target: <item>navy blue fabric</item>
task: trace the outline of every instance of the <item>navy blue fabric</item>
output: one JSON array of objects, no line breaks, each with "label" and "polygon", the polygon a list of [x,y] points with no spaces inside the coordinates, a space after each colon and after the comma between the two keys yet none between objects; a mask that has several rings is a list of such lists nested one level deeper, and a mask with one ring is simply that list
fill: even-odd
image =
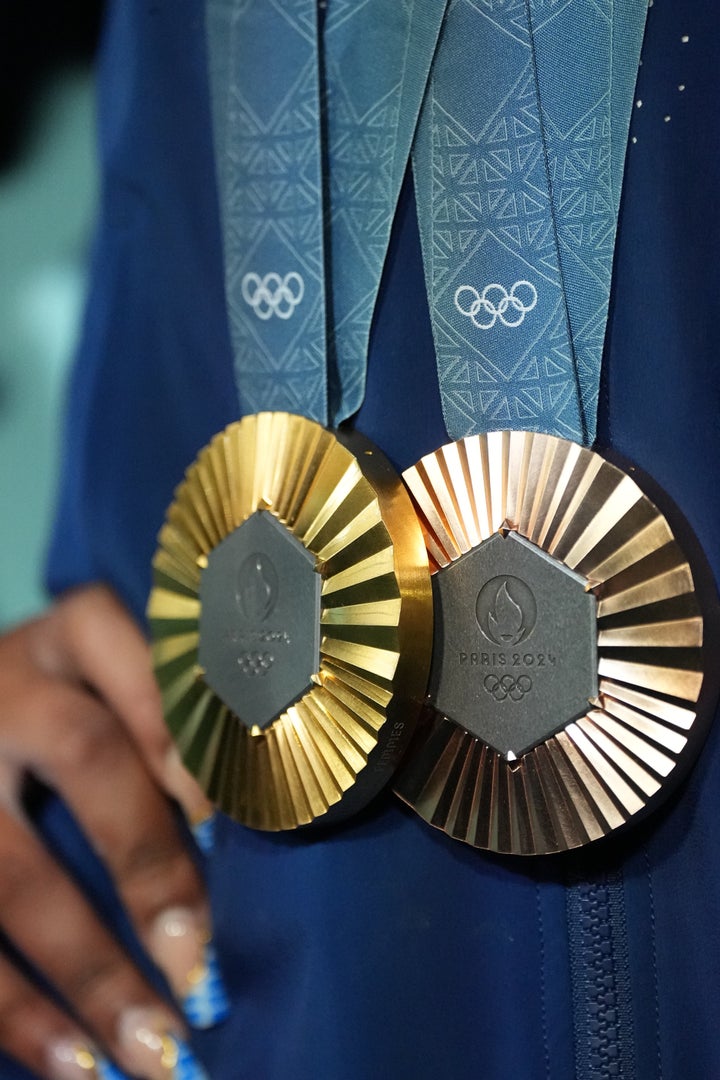
[{"label": "navy blue fabric", "polygon": [[[634,1055],[639,1080],[702,1080],[720,1075],[718,933],[720,858],[716,809],[720,792],[720,751],[716,730],[687,786],[655,820],[578,856],[534,861],[501,859],[449,843],[386,794],[349,825],[310,836],[268,837],[222,821],[210,872],[219,948],[234,1006],[230,1022],[196,1042],[214,1080],[471,1080],[571,1080],[585,1053],[576,1043],[565,882],[614,876],[624,887]],[[214,432],[238,416],[223,301],[200,0],[127,1],[113,5],[103,61],[101,123],[104,190],[88,318],[69,403],[65,466],[48,572],[53,590],[96,578],[111,581],[142,618],[156,531],[182,470]],[[670,492],[694,526],[716,573],[720,567],[716,463],[720,456],[717,299],[720,118],[716,106],[720,32],[712,7],[695,0],[657,0],[651,10],[622,207],[599,425],[599,442],[633,458]],[[445,441],[411,191],[405,185],[372,336],[367,396],[355,423],[402,468]],[[63,820],[58,832],[83,866],[88,857]],[[95,890],[107,891],[103,876],[85,868]],[[26,1076],[3,1064],[2,1077]]]},{"label": "navy blue fabric", "polygon": [[[55,590],[96,575],[116,586],[141,618],[151,578],[149,565],[162,515],[160,510],[204,440],[236,418],[238,410],[224,309],[224,294],[209,117],[203,4],[199,3],[165,4],[113,4],[100,71],[100,152],[103,175],[102,207],[91,272],[92,290],[80,352],[71,386],[61,500],[61,520],[50,554],[50,581]],[[106,489],[115,466],[112,494]]]}]

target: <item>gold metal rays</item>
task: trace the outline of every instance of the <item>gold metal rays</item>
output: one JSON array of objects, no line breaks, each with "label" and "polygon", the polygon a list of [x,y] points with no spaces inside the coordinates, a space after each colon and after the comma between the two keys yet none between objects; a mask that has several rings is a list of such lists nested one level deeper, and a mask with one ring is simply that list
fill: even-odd
[{"label": "gold metal rays", "polygon": [[[154,586],[149,603],[157,676],[162,690],[167,721],[185,762],[217,806],[240,822],[264,830],[290,829],[317,819],[341,818],[364,804],[387,781],[407,743],[426,684],[432,636],[431,590],[421,530],[404,487],[382,455],[360,436],[340,437],[305,419],[282,413],[263,413],[243,419],[215,437],[189,469],[167,514],[154,561]],[[207,683],[198,664],[201,573],[212,550],[258,511],[270,513],[313,556],[321,580],[320,663],[303,695],[263,728],[242,721]]]},{"label": "gold metal rays", "polygon": [[[584,712],[549,722],[546,737],[514,755],[500,753],[454,718],[431,709],[397,780],[396,790],[427,822],[476,847],[520,855],[564,851],[603,837],[653,807],[686,770],[706,733],[707,619],[696,595],[697,579],[668,522],[631,476],[597,454],[559,438],[520,432],[499,432],[467,438],[427,456],[403,476],[413,501],[383,456],[359,436],[336,435],[303,418],[266,412],[232,425],[203,450],[178,489],[160,536],[149,608],[156,664],[167,720],[184,759],[218,807],[248,826],[268,830],[291,829],[306,823],[341,819],[365,804],[391,776],[408,744],[428,677],[433,622],[429,570],[438,575],[500,532],[514,532],[585,584],[596,603],[597,693]],[[257,513],[267,514],[311,555],[320,580],[319,663],[303,693],[263,727],[249,721],[222,700],[199,665],[201,575],[213,551]]]},{"label": "gold metal rays", "polygon": [[395,789],[430,824],[476,847],[514,854],[539,854],[571,849],[606,835],[657,802],[666,783],[683,771],[705,733],[697,705],[706,678],[703,669],[704,624],[691,569],[664,516],[629,476],[597,454],[565,440],[538,434],[500,432],[464,439],[427,456],[404,474],[422,522],[432,573],[438,573],[500,530],[513,530],[584,578],[597,599],[597,695],[580,718],[559,718],[549,736],[513,761],[504,757],[451,719],[436,712],[417,738]]}]

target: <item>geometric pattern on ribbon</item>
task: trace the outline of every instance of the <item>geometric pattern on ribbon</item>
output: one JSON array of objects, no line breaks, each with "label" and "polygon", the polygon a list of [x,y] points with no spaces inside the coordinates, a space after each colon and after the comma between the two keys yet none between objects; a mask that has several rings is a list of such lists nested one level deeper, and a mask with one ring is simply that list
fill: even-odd
[{"label": "geometric pattern on ribbon", "polygon": [[324,34],[329,212],[326,236],[332,313],[328,321],[332,414],[338,423],[359,409],[364,395],[367,351],[372,317],[390,237],[392,224],[445,7],[445,0],[333,0],[328,5]]},{"label": "geometric pattern on ribbon", "polygon": [[600,373],[607,318],[623,168],[647,7],[647,0],[600,0],[557,3],[550,0],[534,0],[530,7],[543,126],[549,162],[553,207],[584,421],[588,442],[594,441]]},{"label": "geometric pattern on ribbon", "polygon": [[283,410],[303,414],[324,424],[327,420],[327,391],[319,82],[316,0],[207,0],[206,17],[216,163],[224,246],[226,300],[242,411]]},{"label": "geometric pattern on ribbon", "polygon": [[442,398],[448,432],[454,437],[502,426],[555,433],[584,442],[593,439],[623,162],[645,14],[645,0],[627,0],[615,13],[613,0],[455,0],[423,0],[330,0],[320,41],[316,0],[207,0],[206,15],[217,173],[223,231],[226,297],[242,411],[285,410],[338,424],[362,404],[370,326],[402,179],[414,134],[415,183]]},{"label": "geometric pattern on ribbon", "polygon": [[[531,9],[538,80],[556,226],[574,357],[588,443],[594,440],[601,362],[607,318],[617,217],[613,197],[613,179],[611,171],[611,136],[614,120],[610,113],[612,0],[598,0],[593,5],[536,3]],[[593,44],[594,62],[588,65],[588,41]]]},{"label": "geometric pattern on ribbon", "polygon": [[285,410],[335,425],[356,411],[363,400],[369,332],[397,201],[447,0],[331,0],[320,41],[316,0],[207,0],[206,18],[217,173],[223,231],[226,295],[238,388],[243,411]]},{"label": "geometric pattern on ribbon", "polygon": [[[413,151],[416,193],[446,425],[453,438],[501,427],[541,431],[590,443],[594,437],[600,368],[607,315],[621,173],[645,11],[644,4],[631,0],[618,27],[613,24],[612,0],[482,0],[453,0],[446,16]],[[623,158],[612,150],[622,140]]]},{"label": "geometric pattern on ribbon", "polygon": [[[552,207],[532,48],[524,1],[478,7],[469,0],[454,0],[448,11],[420,120],[414,155],[416,192],[445,420],[452,438],[500,427],[550,431],[574,439],[582,436],[582,422]],[[481,329],[459,309],[460,290],[474,289],[482,295],[488,285],[497,285],[492,303],[500,316],[488,329]],[[522,322],[507,326],[508,306],[503,310],[502,288],[509,297],[517,282],[528,282],[538,299]]]}]

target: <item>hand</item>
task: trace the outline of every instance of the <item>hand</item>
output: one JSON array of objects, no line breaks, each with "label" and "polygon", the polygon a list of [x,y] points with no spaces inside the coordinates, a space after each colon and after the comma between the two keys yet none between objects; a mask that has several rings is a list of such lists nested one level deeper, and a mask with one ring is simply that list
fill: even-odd
[{"label": "hand", "polygon": [[[180,1003],[196,1011],[208,979],[217,979],[209,949],[210,919],[202,881],[178,829],[167,794],[179,802],[191,821],[208,815],[211,806],[184,769],[163,722],[160,695],[153,676],[149,648],[126,610],[106,587],[94,586],[71,592],[44,616],[0,637],[0,927],[69,1003],[79,1022],[62,1012],[0,954],[0,1047],[49,1080],[77,1080],[116,1075],[105,1059],[110,1058],[134,1076],[172,1080],[172,1057],[186,1053],[178,1013],[152,989],[33,830],[22,809],[21,792],[28,773],[59,793],[108,869],[141,941],[166,975]],[[194,1019],[213,1022],[224,1005],[218,986],[213,1007]]]}]

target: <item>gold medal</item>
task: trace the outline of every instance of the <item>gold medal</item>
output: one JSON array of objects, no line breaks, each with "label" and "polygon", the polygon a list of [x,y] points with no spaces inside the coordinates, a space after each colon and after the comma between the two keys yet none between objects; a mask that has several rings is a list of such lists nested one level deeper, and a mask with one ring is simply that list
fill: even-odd
[{"label": "gold medal", "polygon": [[432,594],[423,537],[407,491],[383,455],[360,435],[335,434],[304,418],[283,413],[264,413],[244,418],[216,436],[187,471],[160,534],[148,611],[154,638],[154,657],[168,723],[186,764],[217,807],[245,825],[264,830],[291,829],[312,821],[337,821],[363,806],[389,780],[407,744],[426,688],[432,640]]},{"label": "gold medal", "polygon": [[433,706],[396,783],[396,792],[429,823],[475,847],[512,854],[540,854],[572,849],[608,834],[654,807],[689,767],[706,733],[715,688],[707,676],[708,615],[701,608],[695,574],[668,521],[630,475],[594,452],[557,437],[522,432],[496,432],[450,443],[403,474],[422,521],[433,578],[436,629],[429,698]]}]

